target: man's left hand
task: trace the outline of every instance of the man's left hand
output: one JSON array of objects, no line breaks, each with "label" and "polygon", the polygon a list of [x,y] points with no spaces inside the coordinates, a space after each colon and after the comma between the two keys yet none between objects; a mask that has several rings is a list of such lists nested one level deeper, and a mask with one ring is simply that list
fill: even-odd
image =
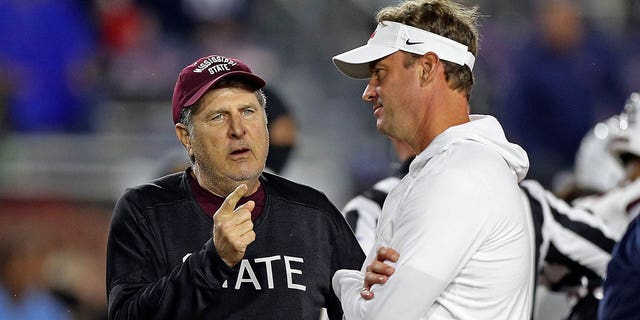
[{"label": "man's left hand", "polygon": [[367,267],[364,282],[364,286],[360,294],[363,299],[370,300],[375,296],[371,290],[371,287],[375,284],[382,284],[386,283],[390,276],[395,272],[395,268],[385,263],[386,261],[397,262],[399,256],[398,252],[391,248],[385,247],[378,248],[376,259]]}]

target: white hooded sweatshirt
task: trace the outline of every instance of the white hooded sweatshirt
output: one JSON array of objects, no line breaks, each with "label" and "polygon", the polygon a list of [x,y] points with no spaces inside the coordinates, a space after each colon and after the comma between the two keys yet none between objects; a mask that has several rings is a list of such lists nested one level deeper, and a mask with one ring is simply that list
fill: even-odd
[{"label": "white hooded sweatshirt", "polygon": [[[362,270],[340,270],[333,276],[333,288],[340,300],[347,320],[370,319],[529,319],[532,311],[534,242],[533,228],[524,206],[518,184],[526,174],[529,164],[525,151],[517,145],[508,142],[498,121],[490,116],[471,115],[471,122],[449,128],[438,136],[412,162],[409,172],[387,197],[376,231],[376,242],[363,265]],[[393,264],[396,270],[385,285],[373,286],[374,298],[367,302],[360,297],[365,269],[376,256],[376,249],[382,246],[391,247],[400,253],[399,261]]]}]

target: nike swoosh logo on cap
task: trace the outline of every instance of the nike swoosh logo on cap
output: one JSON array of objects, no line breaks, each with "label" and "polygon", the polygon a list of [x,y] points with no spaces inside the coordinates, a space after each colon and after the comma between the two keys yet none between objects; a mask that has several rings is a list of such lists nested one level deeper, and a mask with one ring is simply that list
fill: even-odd
[{"label": "nike swoosh logo on cap", "polygon": [[407,45],[423,44],[425,42],[411,42],[408,38],[405,43]]}]

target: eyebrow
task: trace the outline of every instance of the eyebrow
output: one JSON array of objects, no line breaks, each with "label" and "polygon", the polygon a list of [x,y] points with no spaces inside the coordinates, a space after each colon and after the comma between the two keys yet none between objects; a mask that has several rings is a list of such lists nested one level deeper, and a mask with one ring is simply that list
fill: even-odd
[{"label": "eyebrow", "polygon": [[238,105],[226,106],[213,107],[215,108],[208,110],[204,113],[207,116],[223,112],[229,112],[236,109],[257,108],[261,105],[258,103],[255,104],[251,103],[242,103]]}]

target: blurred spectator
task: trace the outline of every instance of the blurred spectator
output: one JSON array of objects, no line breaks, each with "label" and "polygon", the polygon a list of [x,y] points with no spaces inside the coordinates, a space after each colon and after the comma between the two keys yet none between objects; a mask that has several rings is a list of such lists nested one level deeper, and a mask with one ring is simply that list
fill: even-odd
[{"label": "blurred spectator", "polygon": [[624,103],[625,94],[620,78],[620,69],[611,46],[584,22],[579,5],[574,0],[543,0],[537,10],[538,28],[534,31],[533,36],[515,56],[516,79],[507,91],[508,95],[502,111],[508,130],[513,136],[528,152],[531,162],[529,177],[539,180],[544,185],[553,186],[554,173],[571,168],[575,154],[581,139],[593,124],[604,119],[617,111],[619,105]]},{"label": "blurred spectator", "polygon": [[640,212],[640,167],[640,93],[632,93],[626,103],[624,112],[619,117],[619,130],[613,134],[607,148],[623,168],[624,175],[617,186],[609,190],[604,194],[581,198],[573,202],[574,206],[582,207],[606,221],[612,229],[620,234],[624,233],[628,225]]},{"label": "blurred spectator", "polygon": [[107,51],[117,53],[128,50],[132,46],[143,36],[143,13],[133,0],[96,0],[97,17],[100,30],[101,42],[104,47]]},{"label": "blurred spectator", "polygon": [[78,2],[69,0],[0,0],[0,78],[0,82],[8,86],[8,93],[6,111],[10,129],[22,132],[78,132],[90,130],[92,126],[92,86],[96,73],[94,56],[95,42],[91,25]]},{"label": "blurred spectator", "polygon": [[268,82],[275,82],[280,68],[280,62],[278,56],[262,34],[253,28],[252,19],[251,1],[245,0],[241,1],[233,0],[214,0],[204,1],[204,3],[218,3],[216,4],[203,5],[197,0],[184,0],[186,10],[194,24],[194,35],[192,39],[195,47],[194,52],[201,52],[233,56],[253,66],[252,70],[263,77]]},{"label": "blurred spectator", "polygon": [[123,100],[169,99],[167,92],[172,92],[173,83],[166,80],[174,77],[181,69],[183,51],[164,34],[157,16],[139,6],[132,0],[99,0],[97,7],[97,13],[100,29],[100,43],[103,50],[104,60],[105,86],[111,98]]},{"label": "blurred spectator", "polygon": [[635,9],[638,21],[634,24],[630,25],[628,32],[625,36],[623,49],[622,52],[624,66],[623,79],[627,92],[637,91],[640,86],[640,61],[640,0],[637,0],[633,2],[636,3]]},{"label": "blurred spectator", "polygon": [[67,305],[67,312],[71,315],[73,320],[107,320],[106,298],[104,295],[105,289],[103,284],[104,280],[104,274],[99,272],[104,268],[103,255],[97,260],[95,251],[101,252],[102,250],[91,251],[90,245],[85,244],[86,248],[81,248],[66,244],[61,244],[50,253],[44,265],[44,274],[45,280],[52,293]]},{"label": "blurred spectator", "polygon": [[44,284],[42,276],[43,265],[46,257],[47,250],[44,239],[26,229],[14,228],[13,230],[3,233],[2,241],[0,241],[0,319],[41,320],[62,320],[71,319],[65,305],[54,297]]},{"label": "blurred spectator", "polygon": [[181,38],[191,33],[193,25],[191,18],[185,13],[184,5],[183,4],[184,0],[135,0],[138,5],[152,12],[158,19],[161,24],[162,32],[170,38]]},{"label": "blurred spectator", "polygon": [[273,88],[265,87],[264,91],[267,98],[267,106],[266,110],[268,121],[269,139],[270,137],[269,151],[266,162],[267,168],[277,174],[281,174],[287,163],[292,153],[296,146],[298,131],[295,119],[290,106],[285,101]]},{"label": "blurred spectator", "polygon": [[602,194],[618,186],[624,177],[624,169],[617,159],[609,151],[609,145],[620,129],[620,122],[619,115],[615,115],[605,121],[597,123],[582,139],[576,154],[572,177],[567,180],[567,184],[557,189],[556,194],[565,201],[570,202],[580,197]]},{"label": "blurred spectator", "polygon": [[249,10],[251,0],[182,0],[183,10],[192,20],[201,21],[210,21],[235,20],[244,16]]}]

